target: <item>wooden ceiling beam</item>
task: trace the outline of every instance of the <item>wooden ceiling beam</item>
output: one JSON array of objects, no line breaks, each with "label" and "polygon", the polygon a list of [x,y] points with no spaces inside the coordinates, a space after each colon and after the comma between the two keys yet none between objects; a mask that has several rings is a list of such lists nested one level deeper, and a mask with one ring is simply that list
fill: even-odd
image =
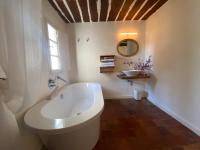
[{"label": "wooden ceiling beam", "polygon": [[111,9],[109,14],[108,21],[115,21],[116,18],[119,12],[121,7],[122,7],[124,0],[112,0],[111,5]]},{"label": "wooden ceiling beam", "polygon": [[89,4],[90,12],[91,19],[93,22],[97,22],[98,21],[98,17],[97,4],[97,0],[89,0]]},{"label": "wooden ceiling beam", "polygon": [[146,12],[154,5],[160,0],[148,0],[146,4],[144,6],[138,13],[135,17],[134,20],[139,20],[145,13]]},{"label": "wooden ceiling beam", "polygon": [[117,21],[122,21],[127,13],[131,5],[134,1],[135,0],[126,0],[126,1],[117,19]]},{"label": "wooden ceiling beam", "polygon": [[160,0],[150,11],[146,14],[145,15],[142,19],[142,20],[146,20],[160,8],[161,6],[165,4],[168,0]]},{"label": "wooden ceiling beam", "polygon": [[131,9],[129,13],[125,19],[126,20],[132,20],[132,19],[134,16],[138,11],[145,1],[146,0],[137,0],[135,4],[132,9]]},{"label": "wooden ceiling beam", "polygon": [[76,23],[77,22],[81,22],[81,18],[77,3],[76,4],[76,0],[64,0],[66,1],[71,12]]},{"label": "wooden ceiling beam", "polygon": [[68,19],[69,21],[73,23],[74,21],[72,18],[72,17],[65,5],[63,1],[64,0],[56,0],[57,3],[65,15]]},{"label": "wooden ceiling beam", "polygon": [[[67,17],[67,15],[63,12],[66,15],[67,19],[62,14],[53,1],[53,0],[48,0],[51,5],[57,11],[58,14],[66,23],[69,23],[69,21],[73,23],[73,20],[71,20]],[[61,8],[61,9],[63,9]],[[68,21],[68,20],[70,20]],[[58,4],[59,5],[59,4]],[[60,6],[59,6],[60,7]]]},{"label": "wooden ceiling beam", "polygon": [[[104,21],[114,21],[137,20],[146,20],[154,13],[163,5],[169,0],[48,0],[49,2],[52,6],[57,12],[60,17],[67,23],[74,23],[85,21],[83,22],[88,22],[93,21],[91,22]],[[97,2],[99,2],[98,5],[97,7]]]},{"label": "wooden ceiling beam", "polygon": [[[87,0],[78,0],[82,13],[83,18],[84,22],[90,22],[88,10]],[[80,13],[81,13],[81,12],[80,11]]]},{"label": "wooden ceiling beam", "polygon": [[100,21],[106,21],[107,17],[108,9],[109,4],[109,0],[101,0],[101,4],[100,17]]}]

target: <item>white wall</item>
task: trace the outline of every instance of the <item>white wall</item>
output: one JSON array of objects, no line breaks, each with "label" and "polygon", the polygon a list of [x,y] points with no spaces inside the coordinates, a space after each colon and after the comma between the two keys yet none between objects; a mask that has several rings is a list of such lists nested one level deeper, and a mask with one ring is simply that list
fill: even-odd
[{"label": "white wall", "polygon": [[200,35],[200,22],[199,18],[200,10],[199,8],[200,4],[200,0],[169,0],[165,5],[146,21],[146,55],[153,55],[154,71],[154,76],[152,80],[148,83],[147,88],[150,94],[149,99],[156,104],[193,130],[200,135],[200,105],[199,101],[200,93],[199,91],[200,87],[200,70],[199,66],[200,62],[200,41],[199,43]]},{"label": "white wall", "polygon": [[[70,30],[71,39],[76,42],[74,47],[71,47],[76,51],[77,61],[77,67],[78,81],[83,82],[89,81],[90,82],[98,82],[102,85],[104,97],[109,98],[113,98],[128,97],[132,96],[133,87],[129,85],[126,81],[116,78],[116,73],[110,74],[104,74],[100,73],[99,65],[100,61],[100,55],[109,55],[113,54],[117,56],[116,63],[117,67],[115,72],[123,70],[128,68],[128,66],[123,64],[124,60],[138,60],[138,58],[142,58],[144,56],[145,38],[145,23],[142,21],[135,21],[131,22],[114,22],[94,23],[90,23],[72,24],[67,26]],[[140,48],[138,54],[130,58],[122,57],[118,55],[116,47],[119,41],[126,38],[132,38],[136,39],[139,43]],[[122,32],[136,32],[139,34],[135,36],[126,36],[118,35]],[[86,40],[87,38],[91,39],[87,42]],[[78,43],[78,38],[80,40]]]},{"label": "white wall", "polygon": [[[54,9],[49,3],[48,0],[44,0],[42,1],[43,11],[43,24],[45,29],[47,23],[49,23],[55,27],[58,31],[59,36],[58,37],[59,43],[59,47],[61,58],[61,62],[62,72],[58,75],[60,75],[69,82],[71,82],[71,75],[70,77],[71,72],[73,72],[74,67],[72,67],[73,58],[72,53],[74,52],[70,51],[69,37],[70,39],[68,32],[67,25],[61,18]],[[49,62],[49,58],[47,57],[45,57],[44,62],[48,63]],[[47,63],[45,68],[48,69],[48,73],[49,73],[50,67]],[[49,55],[48,51],[43,55]],[[50,72],[50,76],[52,76],[52,72]],[[47,47],[49,46],[47,45],[46,45]]]},{"label": "white wall", "polygon": [[[62,64],[63,70],[61,75],[69,81],[68,72],[70,72],[70,64],[68,42],[68,35],[65,28],[67,28],[65,23],[59,17],[54,9],[48,4],[47,0],[4,0],[0,2],[0,65],[2,65],[8,75],[7,85],[2,94],[2,86],[0,92],[0,131],[1,135],[0,140],[0,149],[5,150],[9,150],[13,149],[20,150],[38,150],[42,147],[38,137],[25,128],[23,120],[24,112],[38,101],[49,94],[50,90],[48,88],[48,79],[52,75],[50,71],[47,44],[47,40],[45,34],[45,24],[47,20],[52,22],[59,32],[60,47],[60,51],[62,55]],[[6,107],[5,103],[9,101],[14,96],[21,96],[24,100],[21,108],[17,113],[13,113]],[[4,93],[5,98],[1,97]],[[16,101],[16,105],[20,104]]]}]

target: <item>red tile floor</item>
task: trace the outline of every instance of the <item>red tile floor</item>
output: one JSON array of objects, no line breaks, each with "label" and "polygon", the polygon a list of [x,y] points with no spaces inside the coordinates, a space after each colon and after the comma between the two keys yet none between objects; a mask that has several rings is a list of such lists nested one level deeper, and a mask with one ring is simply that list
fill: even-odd
[{"label": "red tile floor", "polygon": [[99,140],[94,150],[200,150],[200,137],[195,134],[171,117],[146,100],[138,101],[131,99],[124,100],[105,100],[105,107],[101,119],[101,135]]}]

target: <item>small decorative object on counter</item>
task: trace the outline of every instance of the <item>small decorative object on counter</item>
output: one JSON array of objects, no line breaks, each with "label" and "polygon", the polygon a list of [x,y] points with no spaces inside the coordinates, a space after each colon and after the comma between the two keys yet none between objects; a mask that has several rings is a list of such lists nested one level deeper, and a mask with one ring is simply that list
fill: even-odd
[{"label": "small decorative object on counter", "polygon": [[149,71],[151,71],[153,66],[152,62],[152,58],[150,55],[147,60],[141,59],[137,60],[139,61],[135,63],[134,64],[133,68],[136,70]]},{"label": "small decorative object on counter", "polygon": [[141,74],[145,74],[148,75],[151,70],[152,72],[153,65],[152,60],[152,56],[149,56],[148,59],[144,60],[146,59],[139,58],[137,62],[135,62],[131,60],[127,61],[123,61],[125,62],[123,63],[127,65],[135,70],[141,70]]}]

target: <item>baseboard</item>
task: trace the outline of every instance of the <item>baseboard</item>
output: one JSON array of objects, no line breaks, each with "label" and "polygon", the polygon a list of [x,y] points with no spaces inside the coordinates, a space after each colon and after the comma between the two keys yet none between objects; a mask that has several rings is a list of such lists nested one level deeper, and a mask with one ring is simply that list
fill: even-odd
[{"label": "baseboard", "polygon": [[192,124],[188,121],[184,119],[184,118],[179,115],[178,115],[173,111],[168,108],[163,106],[164,105],[159,104],[155,101],[151,99],[147,99],[154,104],[154,105],[158,107],[165,112],[175,119],[182,124],[191,130],[199,136],[200,136],[200,129]]},{"label": "baseboard", "polygon": [[130,95],[129,97],[129,95],[125,96],[117,95],[115,96],[104,96],[104,99],[112,99],[116,100],[123,99],[130,99],[134,97]]}]

